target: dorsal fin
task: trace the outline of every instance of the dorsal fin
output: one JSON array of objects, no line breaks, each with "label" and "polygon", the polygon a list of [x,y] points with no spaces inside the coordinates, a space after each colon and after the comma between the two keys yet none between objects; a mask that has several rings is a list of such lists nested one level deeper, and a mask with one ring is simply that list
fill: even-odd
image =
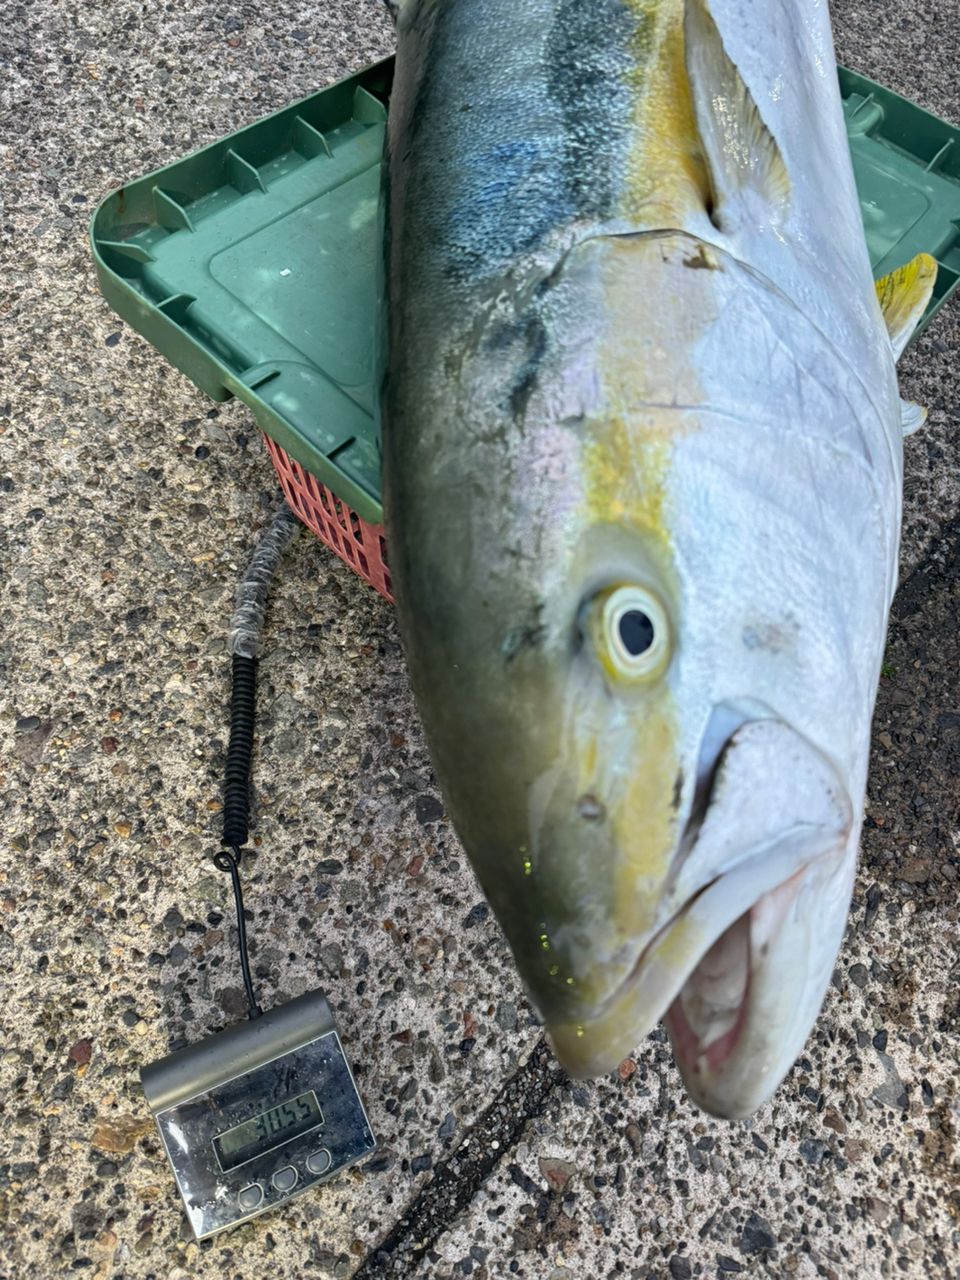
[{"label": "dorsal fin", "polygon": [[791,183],[783,157],[739,71],[727,53],[707,0],[685,0],[684,28],[685,56],[698,128],[713,195],[713,219],[723,231],[737,227],[749,207],[752,222],[778,225],[788,213],[791,197]]},{"label": "dorsal fin", "polygon": [[924,314],[931,298],[938,271],[936,260],[928,253],[919,253],[908,263],[878,280],[875,287],[895,357],[899,358]]},{"label": "dorsal fin", "polygon": [[382,0],[395,24],[399,26],[401,22],[410,16],[412,10],[416,8],[419,0]]}]

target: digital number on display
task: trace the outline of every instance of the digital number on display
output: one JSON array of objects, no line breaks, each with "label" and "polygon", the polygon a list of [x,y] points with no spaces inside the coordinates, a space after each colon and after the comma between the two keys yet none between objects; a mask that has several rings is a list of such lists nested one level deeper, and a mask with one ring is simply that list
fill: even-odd
[{"label": "digital number on display", "polygon": [[323,1115],[314,1091],[309,1091],[286,1101],[224,1132],[213,1139],[213,1145],[222,1171],[226,1172],[314,1128],[323,1123]]}]

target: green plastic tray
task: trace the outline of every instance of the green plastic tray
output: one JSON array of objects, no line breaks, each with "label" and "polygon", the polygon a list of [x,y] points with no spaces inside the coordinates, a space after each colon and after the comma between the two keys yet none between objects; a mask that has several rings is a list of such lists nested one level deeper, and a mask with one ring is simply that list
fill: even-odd
[{"label": "green plastic tray", "polygon": [[[372,351],[379,174],[393,63],[388,59],[109,195],[93,216],[91,239],[100,286],[112,308],[216,401],[236,395],[251,408],[262,431],[367,522],[380,525],[380,453],[374,414]],[[865,78],[841,68],[839,75],[871,262],[880,276],[924,250],[936,256],[941,269],[924,326],[957,287],[960,271],[960,131]]]}]

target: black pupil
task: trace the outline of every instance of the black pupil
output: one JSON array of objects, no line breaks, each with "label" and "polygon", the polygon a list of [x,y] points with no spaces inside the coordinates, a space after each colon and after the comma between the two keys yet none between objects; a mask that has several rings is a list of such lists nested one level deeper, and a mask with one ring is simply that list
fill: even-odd
[{"label": "black pupil", "polygon": [[652,646],[654,641],[654,627],[650,617],[640,610],[630,610],[621,616],[619,622],[619,633],[623,646],[630,655],[636,657],[640,656]]}]

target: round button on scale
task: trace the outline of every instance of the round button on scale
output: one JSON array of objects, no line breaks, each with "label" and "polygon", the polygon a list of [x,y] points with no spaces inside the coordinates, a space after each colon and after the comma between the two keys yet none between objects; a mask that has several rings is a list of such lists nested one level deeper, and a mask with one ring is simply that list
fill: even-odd
[{"label": "round button on scale", "polygon": [[329,1169],[331,1162],[331,1156],[328,1150],[322,1148],[308,1156],[306,1163],[306,1168],[311,1174],[318,1175],[325,1173]]},{"label": "round button on scale", "polygon": [[272,1178],[272,1184],[275,1189],[279,1191],[284,1192],[291,1190],[296,1184],[299,1176],[297,1170],[292,1166],[287,1166],[275,1172]]},{"label": "round button on scale", "polygon": [[240,1190],[238,1194],[238,1203],[241,1209],[245,1211],[251,1211],[259,1206],[263,1199],[264,1193],[262,1185],[255,1183],[247,1186]]}]

